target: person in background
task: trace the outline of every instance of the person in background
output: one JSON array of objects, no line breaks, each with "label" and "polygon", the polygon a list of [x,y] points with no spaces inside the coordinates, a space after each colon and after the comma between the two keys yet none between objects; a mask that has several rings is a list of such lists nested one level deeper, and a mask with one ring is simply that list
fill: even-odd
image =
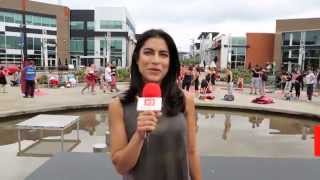
[{"label": "person in background", "polygon": [[115,91],[117,92],[121,91],[117,88],[117,70],[115,65],[112,65],[111,68],[111,79],[112,77],[111,86],[111,90],[109,91],[113,92],[113,90],[117,90]]},{"label": "person in background", "polygon": [[237,82],[237,87],[239,90],[243,90],[244,86],[244,79],[242,74],[240,74]]},{"label": "person in background", "polygon": [[2,93],[6,93],[6,89],[5,88],[7,84],[6,74],[4,70],[5,69],[4,66],[1,66],[0,69],[0,84],[2,91],[0,91]]},{"label": "person in background", "polygon": [[188,67],[187,67],[184,74],[184,78],[182,84],[182,89],[183,89],[189,92],[190,87],[192,82],[193,77],[192,76],[192,72],[193,68],[194,67],[190,66]]},{"label": "person in background", "polygon": [[213,68],[212,69],[211,73],[210,77],[211,75],[210,79],[212,87],[212,89],[214,89],[215,83],[217,76],[217,72],[215,67]]},{"label": "person in background", "polygon": [[260,73],[259,75],[260,70],[258,69],[260,69],[258,65],[255,66],[255,67],[251,69],[252,75],[251,81],[250,94],[254,93],[253,92],[253,90],[255,95],[257,94],[257,90],[260,86]]},{"label": "person in background", "polygon": [[105,79],[104,77],[105,81],[105,85],[104,92],[109,89],[110,92],[112,92],[111,89],[112,76],[111,73],[111,64],[108,64],[105,69]]},{"label": "person in background", "polygon": [[296,94],[296,99],[299,99],[300,97],[301,82],[303,82],[303,77],[299,70],[297,70],[293,76],[294,76],[293,78],[295,79],[294,84],[293,83]]},{"label": "person in background", "polygon": [[226,75],[225,75],[227,83],[227,87],[228,95],[233,95],[233,75],[230,67],[228,64],[226,71]]},{"label": "person in background", "polygon": [[85,79],[86,83],[85,87],[81,90],[81,94],[83,95],[85,90],[90,88],[91,86],[91,92],[94,96],[95,94],[95,88],[96,82],[95,65],[93,64],[89,66],[86,70]]},{"label": "person in background", "polygon": [[25,92],[24,98],[28,98],[30,96],[32,99],[34,96],[35,86],[36,70],[35,66],[33,61],[30,61],[28,65],[23,69],[24,77],[26,83]]},{"label": "person in background", "polygon": [[316,78],[312,70],[310,68],[308,71],[308,75],[307,73],[306,78],[307,91],[308,101],[312,101],[313,92],[314,88],[314,84],[316,83]]},{"label": "person in background", "polygon": [[[172,38],[165,32],[161,30],[150,30],[143,33],[138,40],[132,56],[131,73],[131,80],[129,88],[125,93],[111,102],[108,109],[111,146],[110,154],[115,169],[127,180],[201,180],[200,158],[198,153],[196,133],[196,114],[194,101],[194,97],[188,93],[184,93],[177,85],[176,81],[180,68],[178,51]],[[136,110],[137,106],[137,97],[141,96],[145,83],[158,83],[162,91],[162,102],[163,104],[161,112],[147,111],[139,112]]]},{"label": "person in background", "polygon": [[200,79],[199,81],[200,73],[200,67],[196,66],[197,67],[193,68],[193,74],[194,80],[195,92],[198,93],[199,89]]},{"label": "person in background", "polygon": [[260,93],[262,96],[265,95],[265,90],[266,84],[268,80],[267,70],[266,69],[262,69],[261,73],[260,77],[261,76],[260,91]]}]

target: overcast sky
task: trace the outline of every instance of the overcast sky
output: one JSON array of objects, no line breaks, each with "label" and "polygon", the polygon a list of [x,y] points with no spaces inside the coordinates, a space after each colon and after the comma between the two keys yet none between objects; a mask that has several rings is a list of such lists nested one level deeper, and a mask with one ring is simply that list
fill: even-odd
[{"label": "overcast sky", "polygon": [[137,33],[141,33],[146,30],[152,28],[162,28],[172,35],[177,44],[179,50],[189,51],[189,47],[191,43],[191,38],[196,38],[200,33],[205,31],[216,32],[231,33],[235,35],[245,35],[246,32],[275,32],[275,25],[276,19],[299,18],[320,17],[320,0],[35,0],[38,1],[57,4],[59,2],[63,5],[69,6],[72,9],[92,9],[99,6],[123,6],[127,8],[135,23],[136,27]]}]

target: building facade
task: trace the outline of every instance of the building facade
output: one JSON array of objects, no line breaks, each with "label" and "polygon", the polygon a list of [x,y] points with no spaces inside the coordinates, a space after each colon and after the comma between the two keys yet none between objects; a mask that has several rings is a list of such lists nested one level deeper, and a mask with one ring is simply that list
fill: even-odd
[{"label": "building facade", "polygon": [[246,50],[247,46],[246,41],[246,37],[239,36],[231,36],[231,34],[221,34],[220,32],[220,34],[214,37],[213,40],[212,48],[214,56],[214,61],[218,69],[222,69],[226,68],[229,63],[232,69],[243,67],[244,67],[246,56]]},{"label": "building facade", "polygon": [[214,59],[215,55],[213,50],[212,49],[213,38],[220,33],[214,32],[202,32],[197,39],[199,39],[198,40],[200,44],[199,54],[200,56],[200,65],[203,66],[211,66],[215,67]]},{"label": "building facade", "polygon": [[67,7],[25,0],[2,0],[0,6],[0,64],[4,65],[8,65],[12,64],[21,65],[25,59],[29,60],[33,60],[38,68],[45,68],[57,66],[60,63],[66,63],[69,58],[69,50],[65,47],[69,47],[69,10]]},{"label": "building facade", "polygon": [[306,19],[292,19],[276,20],[276,32],[274,46],[274,61],[276,62],[276,66],[278,70],[283,69],[291,71],[291,69],[296,68],[303,70],[305,70],[308,68],[315,69],[320,68],[320,18],[310,18]]},{"label": "building facade", "polygon": [[111,63],[117,66],[126,67],[130,65],[130,61],[135,43],[135,25],[126,8],[122,7],[99,7],[94,10],[71,10],[70,35],[71,38],[70,43],[70,51],[72,63],[77,66],[86,66],[92,64],[96,64],[96,66],[101,67],[105,66],[107,63]]},{"label": "building facade", "polygon": [[245,67],[249,67],[250,64],[252,67],[256,65],[263,66],[267,64],[268,63],[273,63],[273,58],[274,42],[275,34],[273,33],[247,33],[246,36],[247,45],[246,54]]}]

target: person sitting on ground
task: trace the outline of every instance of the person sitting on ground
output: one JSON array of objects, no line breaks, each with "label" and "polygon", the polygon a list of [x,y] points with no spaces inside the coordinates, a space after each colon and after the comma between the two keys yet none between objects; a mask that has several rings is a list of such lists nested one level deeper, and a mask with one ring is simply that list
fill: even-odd
[{"label": "person sitting on ground", "polygon": [[237,88],[240,88],[238,89],[243,90],[244,86],[244,79],[242,75],[240,75],[237,82]]}]

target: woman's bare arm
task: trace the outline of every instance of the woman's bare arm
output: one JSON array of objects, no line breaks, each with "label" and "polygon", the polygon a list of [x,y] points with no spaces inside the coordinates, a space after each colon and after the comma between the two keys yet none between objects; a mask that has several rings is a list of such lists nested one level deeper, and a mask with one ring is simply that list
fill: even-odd
[{"label": "woman's bare arm", "polygon": [[201,175],[200,158],[197,150],[196,135],[196,114],[194,101],[193,96],[189,95],[186,94],[186,110],[187,128],[188,148],[187,150],[189,159],[190,171],[191,179],[194,180],[200,180],[202,179]]},{"label": "woman's bare arm", "polygon": [[121,103],[119,99],[115,99],[109,106],[109,124],[111,144],[111,155],[112,161],[117,171],[121,174],[127,174],[129,170],[133,168],[137,162],[143,145],[143,139],[136,131],[129,142],[128,141],[124,123],[123,109]]}]

